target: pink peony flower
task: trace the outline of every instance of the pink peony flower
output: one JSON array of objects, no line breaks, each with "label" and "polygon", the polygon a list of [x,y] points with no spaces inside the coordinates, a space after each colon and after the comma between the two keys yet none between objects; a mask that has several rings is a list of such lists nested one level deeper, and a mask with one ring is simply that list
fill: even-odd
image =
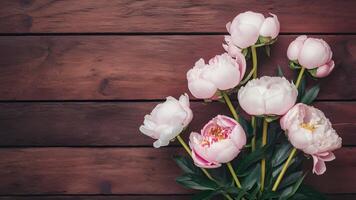
[{"label": "pink peony flower", "polygon": [[335,64],[332,58],[332,52],[329,45],[323,40],[314,38],[309,38],[305,35],[301,35],[294,40],[289,46],[287,52],[287,56],[290,60],[299,62],[299,64],[307,69],[313,69],[317,68],[314,76],[319,78],[324,77],[330,74],[330,73],[334,68]]},{"label": "pink peony flower", "polygon": [[333,129],[329,119],[327,119],[322,111],[311,106],[299,103],[289,110],[286,115],[282,117],[280,121],[281,127],[285,132],[289,139],[292,145],[296,148],[301,150],[305,153],[311,155],[313,158],[314,163],[313,168],[313,173],[319,175],[323,174],[326,170],[325,162],[334,160],[335,156],[332,151],[341,147],[342,143],[342,139],[338,136],[335,130]]},{"label": "pink peony flower", "polygon": [[242,127],[233,119],[229,117],[221,115],[218,115],[207,123],[201,131],[201,133],[192,132],[190,136],[190,140],[189,144],[192,151],[192,157],[196,165],[203,168],[216,168],[221,166],[221,163],[225,163],[229,162],[235,158],[239,153],[246,143],[246,136],[244,131]]},{"label": "pink peony flower", "polygon": [[154,148],[158,148],[162,146],[167,146],[171,140],[181,133],[184,128],[192,121],[193,114],[190,108],[189,98],[187,94],[185,94],[180,96],[179,100],[172,97],[167,97],[165,102],[159,104],[152,110],[151,114],[144,116],[144,124],[140,126],[139,130],[144,134],[157,140],[153,144]]},{"label": "pink peony flower", "polygon": [[279,33],[280,29],[280,24],[276,15],[272,14],[271,13],[272,17],[265,18],[262,14],[250,11],[248,11],[238,15],[234,18],[232,22],[228,22],[226,26],[227,30],[230,35],[225,37],[225,42],[226,40],[227,45],[223,45],[226,51],[230,53],[231,56],[233,56],[236,48],[240,48],[241,49],[249,47],[255,44],[260,36],[267,37],[273,39],[277,37]]},{"label": "pink peony flower", "polygon": [[244,87],[241,87],[238,93],[238,99],[240,105],[244,111],[251,115],[282,115],[286,113],[295,103],[297,98],[298,92],[295,86],[288,81],[283,77],[273,77],[265,76],[258,79],[254,79],[249,81]]},{"label": "pink peony flower", "polygon": [[216,56],[210,60],[206,65],[203,59],[201,59],[196,62],[194,67],[187,72],[188,87],[193,96],[197,98],[201,98],[205,99],[213,97],[217,90],[225,90],[233,88],[237,86],[243,77],[246,69],[246,61],[244,57],[241,53],[234,59],[226,53]]}]

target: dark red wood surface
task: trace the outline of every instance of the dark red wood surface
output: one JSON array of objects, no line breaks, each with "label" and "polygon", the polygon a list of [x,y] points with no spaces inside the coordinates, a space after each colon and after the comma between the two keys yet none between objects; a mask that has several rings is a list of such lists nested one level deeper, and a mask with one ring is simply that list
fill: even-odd
[{"label": "dark red wood surface", "polygon": [[[0,186],[0,195],[43,194],[122,194],[188,194],[191,192],[183,188],[174,181],[181,172],[172,160],[173,155],[185,153],[183,149],[179,147],[163,148],[158,150],[150,147],[142,147],[133,149],[124,147],[120,148],[84,148],[53,147],[49,148],[20,148],[2,149],[0,156],[0,160],[2,183]],[[333,162],[327,164],[328,171],[322,176],[310,176],[308,180],[311,184],[324,193],[337,193],[341,194],[350,193],[356,193],[356,189],[353,183],[356,178],[356,161],[353,156],[356,152],[355,148],[345,147],[335,152],[337,159]],[[311,171],[311,162],[307,169]],[[29,185],[28,180],[34,180]]]},{"label": "dark red wood surface", "polygon": [[[87,0],[83,1],[67,0],[1,0],[0,6],[0,200],[33,200],[112,199],[135,200],[191,199],[192,192],[177,185],[173,179],[180,173],[171,158],[172,154],[183,153],[178,144],[158,150],[151,148],[153,140],[139,133],[138,128],[143,120],[143,116],[168,95],[177,96],[187,91],[185,73],[201,57],[207,59],[223,52],[221,45],[225,31],[225,24],[241,11],[252,10],[266,14],[270,12],[277,14],[281,23],[281,35],[271,49],[271,58],[259,51],[259,74],[274,75],[278,64],[288,77],[293,78],[294,74],[287,66],[286,50],[289,43],[300,34],[306,34],[325,39],[333,50],[336,68],[330,76],[320,81],[321,91],[315,106],[323,110],[343,139],[343,148],[336,152],[337,160],[327,164],[328,170],[325,176],[309,176],[307,181],[333,200],[347,200],[356,199],[356,158],[355,114],[356,108],[356,79],[354,73],[356,69],[356,1],[351,0],[337,1],[332,0],[318,1],[289,0],[283,1],[250,1],[236,0],[190,1],[158,0],[136,1]],[[224,104],[214,102],[207,105],[194,99],[192,106],[195,117],[189,130],[199,130],[207,120],[219,113],[229,114]],[[314,80],[308,84],[317,84]]]},{"label": "dark red wood surface", "polygon": [[[111,100],[124,99],[128,100],[139,99],[162,99],[169,95],[177,96],[187,91],[186,71],[201,57],[207,60],[217,54],[223,53],[222,42],[224,36],[213,36],[195,35],[193,36],[40,36],[28,36],[24,37],[14,36],[0,38],[0,50],[2,54],[0,61],[0,99],[7,100]],[[322,88],[319,99],[335,100],[344,99],[351,100],[356,98],[356,77],[353,73],[356,69],[356,35],[333,35],[323,36],[317,35],[328,41],[333,48],[337,66],[331,77],[320,80]],[[288,44],[298,36],[294,35],[282,35],[271,50],[272,58],[268,58],[261,50],[259,73],[265,75],[275,75],[277,66],[281,66],[288,77],[292,77],[293,72],[288,68],[286,54]]]},{"label": "dark red wood surface", "polygon": [[[148,146],[152,146],[153,141],[150,137],[145,137],[139,132],[138,127],[142,124],[144,115],[150,112],[158,102],[100,102],[70,103],[66,102],[64,103],[0,103],[0,127],[2,127],[0,146],[47,146]],[[314,106],[323,110],[333,123],[333,127],[338,131],[344,140],[343,144],[348,146],[356,144],[356,134],[354,131],[356,127],[356,117],[354,113],[356,102],[318,102]],[[191,131],[199,131],[208,120],[220,113],[229,115],[229,111],[224,103],[216,102],[207,104],[200,102],[192,102],[191,106],[195,116],[187,133]]]},{"label": "dark red wood surface", "polygon": [[71,0],[60,1],[52,0],[2,0],[0,4],[1,9],[0,18],[0,31],[8,33],[29,32],[37,33],[70,32],[108,32],[121,33],[134,32],[138,33],[145,32],[226,32],[225,24],[240,12],[251,10],[267,14],[271,12],[277,14],[280,19],[282,32],[289,33],[301,32],[326,33],[356,33],[356,23],[354,19],[354,12],[355,4],[353,0],[333,1],[335,0],[313,1],[294,0],[280,1],[275,0],[261,1],[255,0],[251,1],[237,0],[214,0],[210,1],[200,0],[195,1],[183,0],[177,1],[173,0],[123,1],[101,0],[87,0],[83,1]]}]

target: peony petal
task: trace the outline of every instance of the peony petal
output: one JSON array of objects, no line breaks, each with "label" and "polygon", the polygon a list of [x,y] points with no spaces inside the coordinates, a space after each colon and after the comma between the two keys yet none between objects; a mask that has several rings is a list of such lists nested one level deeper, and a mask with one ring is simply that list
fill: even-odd
[{"label": "peony petal", "polygon": [[246,60],[244,56],[241,52],[242,51],[236,52],[235,56],[236,60],[236,61],[238,64],[239,69],[240,73],[240,81],[242,80],[245,74],[246,70]]},{"label": "peony petal", "polygon": [[321,160],[316,156],[312,155],[313,159],[313,173],[317,174],[318,175],[322,175],[324,172],[325,174],[326,168],[325,162]]},{"label": "peony petal", "polygon": [[231,33],[230,32],[231,22],[228,22],[226,25],[227,32]]},{"label": "peony petal", "polygon": [[183,125],[184,127],[188,125],[192,120],[193,116],[193,113],[191,109],[190,108],[189,97],[185,92],[185,94],[180,96],[179,101],[182,107],[186,112],[187,115],[186,116],[185,120],[183,121]]},{"label": "peony petal", "polygon": [[298,37],[293,41],[291,42],[287,50],[287,56],[289,60],[293,60],[294,61],[298,60],[299,55],[304,43],[304,42],[307,38],[307,36],[305,35],[303,35]]},{"label": "peony petal", "polygon": [[236,27],[234,32],[232,33],[231,34],[232,40],[235,45],[242,49],[249,47],[253,45],[257,42],[259,35],[259,31],[255,26],[243,24],[241,24]]},{"label": "peony petal", "polygon": [[195,165],[202,168],[217,168],[221,166],[221,164],[220,163],[216,163],[210,162],[206,160],[193,149],[192,152],[192,158],[194,162]]},{"label": "peony petal", "polygon": [[320,154],[318,154],[318,158],[324,161],[331,161],[337,158],[335,157],[334,153],[330,152],[326,152],[323,154],[318,153]]},{"label": "peony petal", "polygon": [[234,145],[232,141],[233,140],[226,139],[218,142],[216,142],[210,145],[210,148],[207,148],[207,160],[209,160],[213,161],[217,163],[225,163],[229,162],[235,158],[238,154],[239,153],[239,149],[236,147]]},{"label": "peony petal", "polygon": [[276,15],[272,14],[270,14],[274,17],[269,17],[265,19],[261,27],[260,31],[260,35],[266,37],[271,37],[273,39],[277,37],[279,33],[280,29],[280,24]]},{"label": "peony petal", "polygon": [[301,65],[308,69],[312,69],[318,67],[319,67],[327,63],[330,57],[330,48],[324,40],[312,38],[307,38],[309,39],[305,40],[304,44],[299,55],[299,56],[298,60]]},{"label": "peony petal", "polygon": [[246,144],[247,139],[246,136],[244,129],[242,128],[240,124],[237,124],[233,129],[230,135],[231,139],[237,148],[241,150]]},{"label": "peony petal", "polygon": [[203,99],[207,99],[212,97],[216,93],[217,89],[215,85],[212,82],[201,79],[190,82],[188,82],[188,87],[193,96],[197,98]]},{"label": "peony petal", "polygon": [[264,114],[266,110],[265,108],[265,104],[258,86],[255,86],[247,88],[248,86],[247,84],[246,86],[241,88],[238,93],[238,98],[240,105],[244,111],[251,115],[262,115]]},{"label": "peony petal", "polygon": [[[288,131],[288,136],[289,140],[291,143],[295,148],[303,150],[304,149],[312,144],[312,135],[310,131],[302,128],[298,127],[299,128],[292,131]],[[298,126],[300,125],[295,125]]]},{"label": "peony petal", "polygon": [[230,27],[230,31],[235,27],[238,25],[244,24],[246,25],[250,25],[254,27],[259,30],[263,23],[265,19],[265,17],[260,13],[253,12],[251,11],[246,11],[248,12],[241,13],[235,17]]},{"label": "peony petal", "polygon": [[322,78],[328,76],[334,68],[335,66],[335,64],[333,60],[332,60],[326,64],[322,66],[317,68],[316,74],[315,76],[319,78]]}]

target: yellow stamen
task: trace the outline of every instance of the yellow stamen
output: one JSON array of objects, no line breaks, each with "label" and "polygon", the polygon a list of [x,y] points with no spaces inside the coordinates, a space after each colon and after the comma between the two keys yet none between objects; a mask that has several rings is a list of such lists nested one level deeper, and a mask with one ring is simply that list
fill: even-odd
[{"label": "yellow stamen", "polygon": [[303,128],[308,130],[312,132],[316,129],[315,125],[310,123],[302,123],[299,125]]}]

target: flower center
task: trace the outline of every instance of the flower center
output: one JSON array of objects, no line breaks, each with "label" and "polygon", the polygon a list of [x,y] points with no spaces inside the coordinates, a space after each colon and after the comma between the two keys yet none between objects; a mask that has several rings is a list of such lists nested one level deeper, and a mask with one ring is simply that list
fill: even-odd
[{"label": "flower center", "polygon": [[316,127],[315,125],[309,122],[310,123],[301,123],[300,125],[301,127],[310,131],[313,132],[315,131]]},{"label": "flower center", "polygon": [[209,146],[214,143],[225,139],[229,137],[228,136],[231,130],[223,128],[219,126],[214,126],[210,128],[208,132],[204,137],[204,138],[201,143],[202,146]]}]

